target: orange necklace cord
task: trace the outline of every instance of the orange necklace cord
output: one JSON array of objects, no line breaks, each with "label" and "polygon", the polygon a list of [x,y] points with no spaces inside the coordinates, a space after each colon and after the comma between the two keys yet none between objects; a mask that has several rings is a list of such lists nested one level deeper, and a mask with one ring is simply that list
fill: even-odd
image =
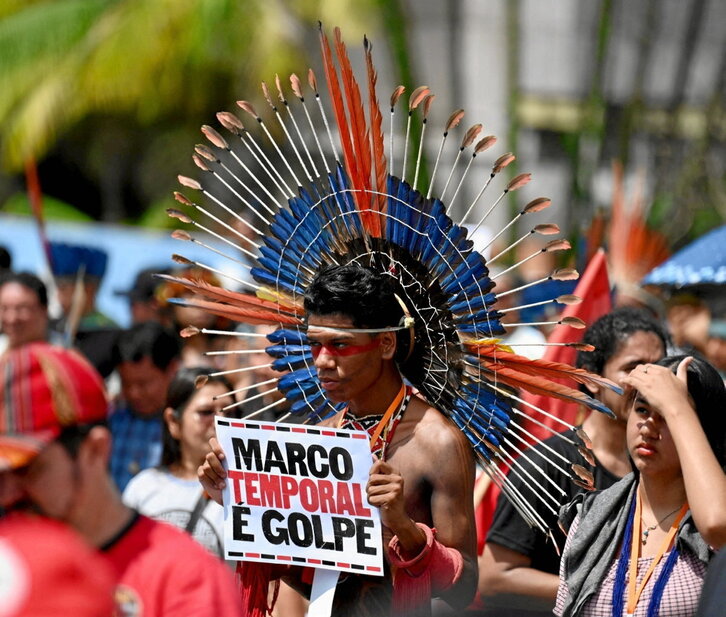
[{"label": "orange necklace cord", "polygon": [[636,585],[638,568],[638,562],[640,555],[640,541],[642,522],[641,518],[642,512],[642,504],[640,490],[636,490],[636,499],[635,521],[638,526],[637,532],[633,528],[630,556],[627,595],[626,614],[630,616],[634,615],[637,604],[645,587],[657,566],[672,543],[677,533],[679,524],[689,508],[687,501],[681,507],[658,551],[639,586]]}]

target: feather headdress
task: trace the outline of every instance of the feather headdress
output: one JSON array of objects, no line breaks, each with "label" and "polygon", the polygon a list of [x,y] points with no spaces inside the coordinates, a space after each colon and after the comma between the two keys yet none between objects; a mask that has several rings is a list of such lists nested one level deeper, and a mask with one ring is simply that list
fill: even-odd
[{"label": "feather headdress", "polygon": [[[580,402],[608,414],[608,409],[576,388],[576,384],[594,380],[616,389],[613,383],[567,365],[527,359],[502,343],[505,331],[497,305],[498,292],[484,256],[475,250],[464,222],[472,222],[477,229],[507,194],[529,183],[530,174],[520,174],[505,184],[487,208],[479,208],[480,200],[515,155],[505,152],[487,165],[484,180],[461,220],[454,223],[450,214],[463,186],[496,138],[481,135],[481,124],[459,129],[464,110],[451,114],[438,141],[432,175],[427,187],[418,186],[427,117],[434,97],[426,86],[415,89],[407,100],[404,144],[395,144],[397,108],[403,103],[404,87],[396,87],[391,97],[389,138],[384,137],[384,117],[376,93],[377,78],[368,41],[365,46],[367,98],[362,95],[337,28],[332,45],[321,28],[320,37],[325,77],[332,113],[327,108],[315,74],[309,70],[306,89],[298,75],[289,76],[293,102],[277,76],[274,89],[261,85],[270,112],[263,118],[249,101],[237,101],[246,119],[225,111],[216,116],[230,135],[229,139],[207,125],[201,129],[212,146],[198,145],[192,158],[204,175],[202,182],[180,175],[180,184],[203,194],[211,205],[204,206],[177,192],[176,200],[202,216],[193,225],[207,231],[209,221],[225,224],[220,217],[230,217],[261,234],[257,242],[228,225],[238,239],[219,238],[254,262],[249,271],[253,282],[238,281],[249,291],[235,292],[190,280],[176,279],[199,296],[186,302],[234,320],[279,326],[269,337],[274,369],[285,372],[275,384],[291,404],[289,413],[319,420],[337,411],[319,384],[306,334],[301,296],[318,272],[328,265],[362,264],[394,278],[413,329],[414,350],[399,369],[431,405],[439,409],[467,436],[479,461],[532,525],[544,526],[523,498],[510,488],[501,467],[523,478],[554,509],[558,501],[549,497],[548,478],[531,476],[516,460],[529,436],[516,420],[518,415],[548,414],[544,409],[529,408],[517,394],[519,389]],[[518,221],[550,206],[550,199],[540,197],[529,202],[496,236],[503,234]],[[574,481],[591,483],[591,478],[565,460],[556,462]],[[565,240],[551,240],[524,262],[541,253],[570,248]],[[412,122],[423,122],[419,144],[409,144]],[[529,233],[546,235],[558,231],[554,225],[535,225]],[[454,149],[454,161],[447,176],[443,170],[448,148]],[[573,278],[570,270],[556,272],[536,284],[554,278]],[[169,214],[190,223],[190,215],[171,209]],[[548,301],[566,303],[578,301],[569,295]],[[552,379],[570,377],[574,385],[564,385]],[[581,328],[585,324],[573,318],[568,325]],[[495,259],[520,242],[522,238],[500,253]],[[451,143],[457,128],[462,135]]]}]

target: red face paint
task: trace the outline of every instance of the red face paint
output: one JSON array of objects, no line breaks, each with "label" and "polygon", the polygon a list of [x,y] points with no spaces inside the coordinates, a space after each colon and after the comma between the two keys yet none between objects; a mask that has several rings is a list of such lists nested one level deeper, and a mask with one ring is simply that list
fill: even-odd
[{"label": "red face paint", "polygon": [[336,347],[332,344],[328,343],[324,344],[311,344],[311,352],[314,359],[317,359],[323,349],[325,350],[328,355],[335,356],[351,356],[367,352],[377,348],[380,346],[380,339],[376,338],[371,341],[370,343],[362,345],[347,345],[343,347]]}]

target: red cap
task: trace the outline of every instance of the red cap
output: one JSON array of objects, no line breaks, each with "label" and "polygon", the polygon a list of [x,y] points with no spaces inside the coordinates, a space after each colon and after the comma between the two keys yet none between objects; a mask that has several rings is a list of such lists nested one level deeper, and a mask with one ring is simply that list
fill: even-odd
[{"label": "red cap", "polygon": [[114,580],[113,571],[101,555],[92,550],[67,526],[45,518],[23,514],[12,514],[0,521],[0,614],[4,617],[46,617],[50,615],[64,615],[76,617],[107,617],[114,613]]},{"label": "red cap", "polygon": [[77,352],[41,343],[31,343],[5,353],[0,359],[0,470],[17,468],[26,464],[46,445],[59,436],[64,427],[94,423],[107,419],[108,405],[102,379],[90,363]]}]

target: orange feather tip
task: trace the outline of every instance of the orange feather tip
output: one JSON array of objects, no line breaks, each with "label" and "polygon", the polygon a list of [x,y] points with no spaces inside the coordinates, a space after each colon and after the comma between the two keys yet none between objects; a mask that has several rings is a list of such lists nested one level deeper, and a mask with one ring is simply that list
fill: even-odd
[{"label": "orange feather tip", "polygon": [[275,74],[275,82],[276,88],[278,92],[278,97],[280,101],[284,104],[287,104],[286,98],[285,98],[282,87],[280,78],[278,74]]},{"label": "orange feather tip", "polygon": [[183,186],[197,190],[202,190],[202,187],[200,183],[186,176],[178,175],[177,177],[180,184]]},{"label": "orange feather tip", "polygon": [[430,94],[430,89],[426,86],[419,86],[412,92],[409,101],[409,111],[411,112],[416,109],[428,94]]},{"label": "orange feather tip", "polygon": [[593,445],[591,440],[585,431],[581,428],[576,428],[575,431],[577,435],[583,443],[588,450],[592,450]]},{"label": "orange feather tip", "polygon": [[183,230],[175,230],[170,234],[173,239],[185,241],[192,241],[192,236],[187,232]]},{"label": "orange feather tip", "polygon": [[424,120],[427,119],[428,115],[430,111],[430,108],[435,98],[435,94],[428,94],[424,99],[422,107],[422,112]]},{"label": "orange feather tip", "polygon": [[576,474],[581,481],[587,485],[590,489],[594,489],[594,478],[593,474],[582,466],[578,464],[572,464],[571,467],[572,471]]},{"label": "orange feather tip", "polygon": [[459,125],[465,114],[465,111],[462,109],[458,109],[451,114],[447,121],[445,128],[445,133],[448,133],[452,129]]},{"label": "orange feather tip", "polygon": [[214,153],[210,148],[202,144],[196,144],[194,148],[195,152],[202,157],[207,160],[211,162],[219,162],[219,160]]},{"label": "orange feather tip", "polygon": [[531,180],[531,173],[523,173],[518,175],[514,178],[507,184],[506,191],[510,192],[518,189],[528,184]]},{"label": "orange feather tip", "polygon": [[264,98],[273,110],[277,108],[276,107],[270,95],[268,86],[267,85],[265,81],[261,81],[261,87]]},{"label": "orange feather tip", "polygon": [[576,295],[570,294],[564,294],[559,296],[555,299],[557,303],[568,305],[574,305],[582,303],[582,298]]},{"label": "orange feather tip", "polygon": [[218,121],[229,131],[239,136],[244,129],[244,126],[241,120],[235,115],[230,112],[224,111],[216,114]]},{"label": "orange feather tip", "polygon": [[560,281],[575,280],[579,278],[579,273],[576,269],[572,268],[562,268],[554,271],[550,276],[551,279]]},{"label": "orange feather tip", "polygon": [[260,119],[253,105],[247,101],[241,100],[235,102],[242,109],[253,117],[258,120]]},{"label": "orange feather tip", "polygon": [[203,170],[204,171],[211,171],[210,169],[204,161],[199,155],[195,154],[193,156],[192,154],[192,159],[196,166]]},{"label": "orange feather tip", "polygon": [[405,87],[399,84],[394,90],[390,98],[390,106],[392,110],[402,95],[405,91]]},{"label": "orange feather tip", "polygon": [[579,445],[577,448],[580,454],[590,465],[595,466],[595,459],[591,451]]},{"label": "orange feather tip", "polygon": [[543,252],[553,252],[567,250],[571,249],[571,245],[569,241],[565,239],[556,239],[547,243],[541,250]]},{"label": "orange feather tip", "polygon": [[189,325],[181,330],[179,334],[183,338],[190,338],[200,333],[201,331],[197,326]]},{"label": "orange feather tip", "polygon": [[300,78],[294,73],[290,75],[290,80],[291,88],[296,97],[302,101],[305,99],[302,92],[302,86]]},{"label": "orange feather tip", "polygon": [[317,81],[315,74],[312,68],[308,69],[308,83],[311,88],[315,93],[316,95],[318,94]]},{"label": "orange feather tip", "polygon": [[562,318],[559,323],[572,327],[576,329],[582,329],[586,328],[586,323],[582,319],[575,317],[571,316],[567,316]]},{"label": "orange feather tip", "polygon": [[497,142],[497,138],[493,135],[488,135],[480,140],[476,145],[474,149],[474,154],[479,154],[485,151],[493,146]]},{"label": "orange feather tip", "polygon": [[207,125],[203,125],[201,128],[202,132],[212,144],[222,149],[230,150],[229,144],[215,129]]},{"label": "orange feather tip", "polygon": [[172,218],[178,219],[184,223],[189,224],[193,222],[191,218],[180,210],[173,208],[167,208],[166,213]]},{"label": "orange feather tip", "polygon": [[174,262],[177,263],[185,265],[195,265],[193,261],[179,254],[174,253],[171,257]]},{"label": "orange feather tip", "polygon": [[560,233],[560,229],[558,225],[553,223],[548,223],[544,224],[539,224],[535,226],[531,231],[540,235],[551,235],[555,234]]},{"label": "orange feather tip", "polygon": [[[185,195],[177,191],[174,191],[173,193],[175,200],[183,204],[183,205],[192,206],[194,205]],[[177,209],[176,212],[180,212]]]},{"label": "orange feather tip", "polygon": [[205,386],[209,380],[209,376],[207,375],[200,375],[195,378],[195,388],[199,389]]},{"label": "orange feather tip", "polygon": [[467,130],[462,140],[460,147],[462,150],[471,145],[477,137],[483,128],[483,124],[475,124]]},{"label": "orange feather tip", "polygon": [[504,168],[514,161],[516,157],[513,153],[509,152],[500,156],[495,162],[492,168],[491,174],[496,174],[500,172]]},{"label": "orange feather tip", "polygon": [[522,214],[536,213],[547,208],[551,205],[551,199],[544,197],[540,197],[531,201],[526,205],[522,211]]}]

